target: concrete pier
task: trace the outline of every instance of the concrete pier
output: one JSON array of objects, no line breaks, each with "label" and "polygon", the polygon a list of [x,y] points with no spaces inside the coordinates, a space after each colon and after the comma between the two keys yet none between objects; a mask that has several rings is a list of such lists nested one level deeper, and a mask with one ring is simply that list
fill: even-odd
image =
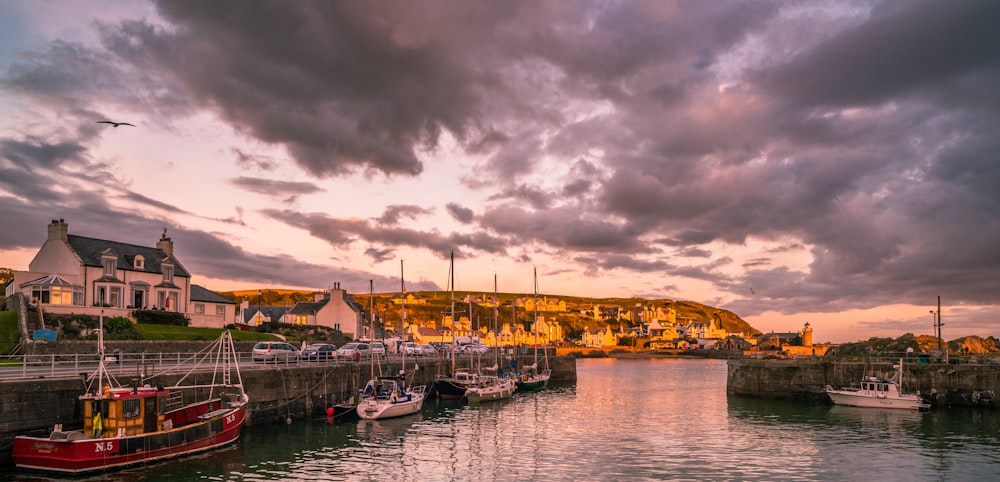
[{"label": "concrete pier", "polygon": [[[368,381],[372,367],[366,360],[357,363],[282,365],[259,365],[241,369],[244,387],[250,398],[247,424],[283,423],[287,419],[298,420],[324,416],[326,408],[347,400]],[[0,466],[8,465],[13,437],[20,434],[43,434],[51,430],[54,424],[63,424],[66,429],[79,428],[82,424],[82,409],[78,397],[85,391],[84,375],[71,378],[41,378],[0,382]],[[574,383],[576,379],[576,359],[572,357],[548,357],[552,371],[551,384]],[[413,373],[413,384],[429,384],[450,365],[449,361],[441,359],[418,359],[419,370]],[[172,386],[182,375],[158,375],[146,381],[152,385]],[[185,380],[185,384],[210,384],[211,372],[196,374]],[[401,367],[398,361],[381,367],[386,375],[398,372]],[[192,401],[206,394],[185,390],[185,402]],[[407,371],[414,370],[414,361],[407,359]],[[526,356],[524,363],[533,362]],[[122,383],[127,383],[128,379],[118,379]]]},{"label": "concrete pier", "polygon": [[[809,400],[830,403],[824,391],[824,386],[843,387],[856,386],[863,377],[875,374],[891,375],[894,371],[892,361],[863,362],[859,361],[835,361],[818,359],[780,360],[732,359],[728,361],[727,391],[731,394],[760,398]],[[909,363],[904,362],[904,374],[902,384],[904,392],[919,392],[928,396],[936,407],[974,407],[999,408],[1000,404],[997,394],[1000,389],[1000,365],[988,364],[968,364],[954,365],[938,363],[920,365],[914,360]]]}]

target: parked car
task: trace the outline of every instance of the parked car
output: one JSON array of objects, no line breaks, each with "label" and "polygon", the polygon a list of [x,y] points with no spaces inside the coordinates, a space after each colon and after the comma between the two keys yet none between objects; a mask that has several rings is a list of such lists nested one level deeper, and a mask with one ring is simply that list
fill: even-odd
[{"label": "parked car", "polygon": [[419,346],[422,351],[423,355],[428,356],[437,356],[437,349],[433,346],[429,344],[423,344]]},{"label": "parked car", "polygon": [[337,350],[337,358],[352,360],[359,360],[368,356],[370,352],[369,344],[365,343],[355,342],[351,342],[344,345]]},{"label": "parked car", "polygon": [[306,346],[301,352],[300,357],[306,361],[328,361],[336,359],[337,355],[337,347],[334,345],[326,343],[317,343]]},{"label": "parked car", "polygon": [[252,360],[255,362],[276,362],[287,363],[298,360],[299,356],[299,350],[292,345],[286,342],[258,342],[252,349]]},{"label": "parked car", "polygon": [[430,342],[430,345],[434,347],[437,351],[439,353],[443,354],[447,354],[451,353],[452,347],[452,343],[448,342]]},{"label": "parked car", "polygon": [[486,345],[480,344],[467,344],[462,347],[462,353],[473,354],[484,354],[488,353],[489,349]]},{"label": "parked car", "polygon": [[386,357],[386,346],[381,342],[375,341],[369,343],[370,353],[375,356],[380,357]]},{"label": "parked car", "polygon": [[413,342],[404,342],[401,347],[401,353],[402,353],[408,356],[414,356],[423,355],[423,351],[421,347],[417,344]]}]

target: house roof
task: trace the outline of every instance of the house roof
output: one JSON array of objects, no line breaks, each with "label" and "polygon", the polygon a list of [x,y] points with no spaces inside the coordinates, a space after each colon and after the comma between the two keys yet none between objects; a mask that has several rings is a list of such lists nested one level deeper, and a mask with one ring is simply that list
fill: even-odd
[{"label": "house roof", "polygon": [[251,305],[249,308],[243,311],[243,316],[244,322],[248,323],[253,320],[254,316],[258,311],[263,315],[268,317],[273,321],[278,321],[289,311],[289,307],[281,306],[261,306],[259,307]]},{"label": "house roof", "polygon": [[318,302],[297,302],[288,312],[288,314],[297,315],[314,315],[328,303],[329,297]]},{"label": "house roof", "polygon": [[24,288],[31,285],[67,286],[78,287],[82,287],[82,286],[68,281],[58,275],[49,275],[20,284],[20,288]]},{"label": "house roof", "polygon": [[417,331],[420,336],[440,336],[441,334],[435,328],[424,327],[420,326],[422,327],[418,327]]},{"label": "house roof", "polygon": [[[189,273],[175,260],[159,249],[75,235],[68,235],[67,240],[69,245],[80,258],[86,266],[102,267],[102,255],[113,255],[118,257],[117,268],[125,270],[152,273],[162,273],[161,264],[167,259],[174,267],[174,276],[185,277],[190,277]],[[136,269],[134,265],[135,257],[141,255],[144,261],[142,269]]]},{"label": "house roof", "polygon": [[191,285],[190,294],[190,300],[193,301],[208,302],[220,304],[230,304],[235,305],[236,303],[198,285]]}]

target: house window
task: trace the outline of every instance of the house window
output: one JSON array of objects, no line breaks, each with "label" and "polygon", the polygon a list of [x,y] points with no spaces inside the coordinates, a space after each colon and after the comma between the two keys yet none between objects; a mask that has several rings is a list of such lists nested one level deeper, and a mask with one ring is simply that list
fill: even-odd
[{"label": "house window", "polygon": [[51,285],[36,285],[30,287],[30,295],[32,300],[36,303],[58,305],[73,305],[82,306],[84,303],[84,296],[83,289],[79,287]]},{"label": "house window", "polygon": [[340,329],[340,323],[335,323],[333,327],[334,329],[339,331]]},{"label": "house window", "polygon": [[225,307],[222,305],[217,305],[215,310],[217,316],[224,316],[225,314]]},{"label": "house window", "polygon": [[134,259],[134,269],[139,270],[143,270],[144,268],[144,257],[140,255],[137,255]]},{"label": "house window", "polygon": [[163,265],[163,283],[173,283],[173,266],[167,265]]},{"label": "house window", "polygon": [[104,267],[104,276],[114,277],[116,270],[117,259],[110,257],[106,257],[102,259]]},{"label": "house window", "polygon": [[294,324],[299,325],[306,325],[307,323],[307,315],[301,314],[297,314],[296,316],[295,314]]},{"label": "house window", "polygon": [[199,314],[204,314],[205,312],[205,305],[201,303],[195,303],[194,306],[194,313]]},{"label": "house window", "polygon": [[108,304],[112,307],[120,307],[122,298],[122,287],[109,287],[109,295]]}]

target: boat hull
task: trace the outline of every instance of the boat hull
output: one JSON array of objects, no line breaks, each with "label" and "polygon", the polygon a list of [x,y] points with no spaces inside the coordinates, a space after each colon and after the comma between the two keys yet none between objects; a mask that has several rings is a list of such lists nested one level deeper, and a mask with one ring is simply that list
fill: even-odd
[{"label": "boat hull", "polygon": [[517,379],[517,391],[534,391],[543,389],[547,386],[550,376],[548,373],[540,373],[533,376],[531,375],[523,375]]},{"label": "boat hull", "polygon": [[487,387],[471,387],[466,392],[467,400],[472,403],[486,402],[510,398],[516,390],[516,384],[512,381],[503,381]]},{"label": "boat hull", "polygon": [[440,378],[435,381],[435,389],[438,397],[442,399],[460,399],[466,396],[468,386],[460,383],[450,378]]},{"label": "boat hull", "polygon": [[921,410],[929,408],[929,404],[923,402],[919,397],[913,396],[903,396],[899,398],[877,397],[869,396],[847,390],[827,390],[828,395],[834,404],[858,407],[899,409],[914,410]]},{"label": "boat hull", "polygon": [[413,395],[410,401],[392,403],[386,400],[365,400],[360,403],[356,410],[357,414],[361,419],[372,420],[400,417],[417,413],[422,409],[422,405],[424,398],[424,394]]},{"label": "boat hull", "polygon": [[[234,442],[238,439],[246,416],[245,405],[185,426],[141,435],[112,438],[91,438],[79,432],[57,432],[48,438],[19,436],[15,438],[12,456],[18,468],[67,474],[79,474],[123,468],[128,466],[164,460],[218,448]],[[57,434],[66,434],[67,438],[61,440]]]}]

